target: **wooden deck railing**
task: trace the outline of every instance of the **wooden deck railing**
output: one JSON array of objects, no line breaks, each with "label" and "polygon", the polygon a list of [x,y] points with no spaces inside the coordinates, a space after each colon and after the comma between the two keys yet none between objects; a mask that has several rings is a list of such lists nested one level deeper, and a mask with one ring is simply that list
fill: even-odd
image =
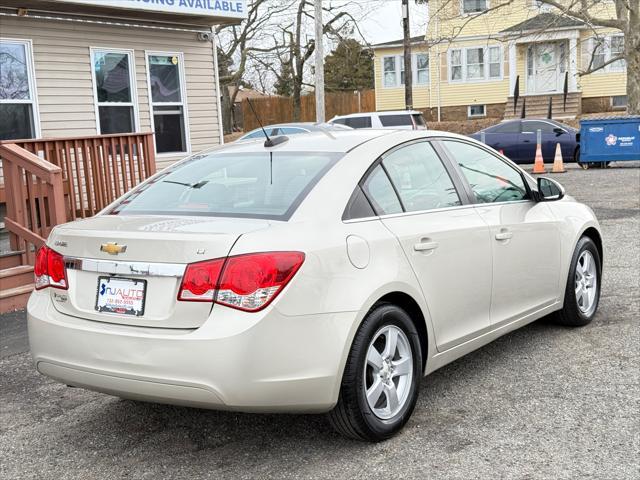
[{"label": "wooden deck railing", "polygon": [[36,246],[43,243],[52,227],[63,222],[92,216],[116,199],[155,173],[155,158],[152,133],[136,133],[96,136],[28,140],[0,141],[0,156],[3,166],[4,187],[7,206],[6,225],[11,234],[11,248],[26,251],[28,263],[32,261],[33,248],[29,244]]},{"label": "wooden deck railing", "polygon": [[10,235],[11,250],[22,251],[22,264],[33,264],[35,249],[43,244],[52,228],[56,225],[67,221],[63,185],[62,169],[11,143],[0,144],[0,156],[3,161],[7,207],[7,214],[4,220]]}]

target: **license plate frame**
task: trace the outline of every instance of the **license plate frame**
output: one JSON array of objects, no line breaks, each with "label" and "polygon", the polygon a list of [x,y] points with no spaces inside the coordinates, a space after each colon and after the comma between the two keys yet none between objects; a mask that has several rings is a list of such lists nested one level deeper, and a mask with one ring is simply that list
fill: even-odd
[{"label": "license plate frame", "polygon": [[[124,277],[103,276],[99,276],[97,285],[96,294],[95,310],[101,313],[140,317],[144,316],[146,302],[147,288],[147,281],[143,279],[128,278]],[[103,284],[105,288],[110,285],[116,288],[121,287],[129,288],[142,285],[142,297],[138,304],[138,299],[131,299],[132,308],[127,308],[126,299],[122,299],[123,303],[119,306],[112,302],[108,302],[101,304],[101,292]]]}]

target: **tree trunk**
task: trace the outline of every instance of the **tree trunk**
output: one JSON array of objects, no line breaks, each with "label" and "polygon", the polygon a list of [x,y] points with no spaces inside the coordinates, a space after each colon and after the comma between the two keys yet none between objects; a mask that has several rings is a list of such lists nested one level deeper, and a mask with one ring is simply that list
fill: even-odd
[{"label": "tree trunk", "polygon": [[640,115],[640,32],[635,31],[632,38],[625,39],[626,46],[627,78],[627,112],[631,115]]},{"label": "tree trunk", "polygon": [[294,78],[293,92],[292,96],[293,106],[293,113],[292,111],[293,118],[293,122],[299,122],[301,117],[301,87],[298,83],[298,79]]},{"label": "tree trunk", "polygon": [[229,94],[229,90],[226,85],[221,85],[222,94],[221,105],[222,110],[223,130],[226,135],[232,133],[232,125],[233,121],[232,116],[232,108],[231,99]]}]

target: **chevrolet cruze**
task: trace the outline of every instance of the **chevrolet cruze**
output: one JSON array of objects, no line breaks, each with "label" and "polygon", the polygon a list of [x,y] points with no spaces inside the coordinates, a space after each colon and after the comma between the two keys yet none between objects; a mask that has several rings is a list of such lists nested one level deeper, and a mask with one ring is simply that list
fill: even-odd
[{"label": "chevrolet cruze", "polygon": [[333,427],[349,437],[372,441],[384,440],[403,428],[415,407],[421,377],[515,329],[551,313],[562,325],[577,326],[590,323],[598,307],[603,255],[600,228],[592,210],[569,197],[558,183],[545,177],[535,180],[497,152],[467,137],[433,131],[360,130],[323,132],[236,143],[192,156],[153,176],[92,218],[57,226],[36,256],[36,289],[28,302],[28,322],[31,350],[38,372],[66,384],[131,399],[217,409],[266,412],[327,412]]}]

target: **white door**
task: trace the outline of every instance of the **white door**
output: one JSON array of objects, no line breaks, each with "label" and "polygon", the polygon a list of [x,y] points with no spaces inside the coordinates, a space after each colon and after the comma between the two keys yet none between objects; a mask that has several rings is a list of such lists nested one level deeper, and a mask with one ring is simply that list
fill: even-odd
[{"label": "white door", "polygon": [[534,71],[535,93],[541,93],[553,92],[558,90],[559,65],[560,61],[559,49],[557,43],[539,43],[533,48],[534,56],[533,60],[534,66]]},{"label": "white door", "polygon": [[522,317],[556,302],[559,289],[560,239],[558,223],[547,205],[530,200],[522,175],[519,171],[487,150],[467,143],[455,141],[442,141],[460,167],[462,173],[467,180],[478,202],[476,210],[489,227],[493,265],[491,312],[491,327],[496,327]]},{"label": "white door", "polygon": [[[432,321],[437,349],[443,351],[489,330],[490,326],[491,278],[492,273],[491,246],[488,228],[472,206],[462,205],[461,196],[448,171],[429,142],[421,141],[397,148],[383,157],[381,173],[385,172],[395,188],[404,213],[382,217],[382,222],[398,239],[416,275],[425,298]],[[371,182],[366,182],[364,190],[370,189]],[[371,199],[373,192],[367,192]]]}]

